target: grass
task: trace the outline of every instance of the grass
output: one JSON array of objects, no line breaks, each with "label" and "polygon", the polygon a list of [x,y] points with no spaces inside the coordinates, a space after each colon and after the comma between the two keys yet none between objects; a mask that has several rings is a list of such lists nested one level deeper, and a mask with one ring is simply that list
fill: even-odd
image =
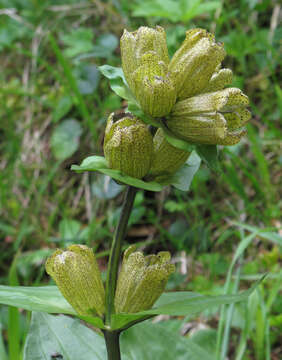
[{"label": "grass", "polygon": [[[170,288],[198,291],[214,294],[224,291],[228,292],[249,284],[248,279],[259,277],[263,272],[270,272],[269,276],[247,303],[227,308],[219,313],[204,314],[196,320],[210,328],[218,328],[217,354],[219,359],[225,355],[233,359],[275,359],[281,357],[281,303],[279,296],[281,289],[281,153],[281,91],[279,83],[279,39],[282,31],[278,24],[280,6],[268,0],[259,2],[239,1],[207,1],[197,2],[185,12],[165,11],[170,5],[170,1],[163,1],[161,9],[152,11],[157,0],[150,0],[150,6],[142,1],[65,1],[24,2],[0,0],[0,54],[2,69],[0,76],[0,234],[0,259],[1,283],[27,285],[47,283],[43,265],[49,249],[79,241],[94,247],[98,254],[101,268],[105,270],[111,237],[121,202],[120,189],[100,175],[81,175],[70,172],[70,164],[79,162],[89,154],[101,154],[105,120],[108,114],[124,105],[110,90],[107,80],[98,77],[95,66],[106,64],[120,66],[119,50],[114,40],[119,38],[124,27],[132,30],[141,25],[153,26],[158,23],[167,29],[169,50],[171,54],[177,49],[184,37],[186,28],[203,27],[213,31],[219,41],[224,41],[228,55],[223,63],[234,70],[234,85],[243,89],[250,98],[253,117],[248,127],[248,136],[237,146],[221,149],[220,157],[223,170],[221,175],[215,174],[203,165],[196,177],[188,194],[168,188],[159,194],[147,193],[139,195],[127,242],[132,243],[138,241],[147,252],[168,248],[173,252],[179,272],[170,282]],[[9,309],[8,320],[3,311],[0,315],[2,334],[0,338],[0,358],[8,349],[10,360],[20,359],[22,341],[25,333],[17,309]],[[60,159],[51,144],[52,136],[67,119],[75,119],[82,132],[73,151]],[[99,39],[109,33],[104,49]],[[184,271],[181,261],[189,264],[188,273]],[[63,150],[69,150],[69,143],[65,142]]]}]

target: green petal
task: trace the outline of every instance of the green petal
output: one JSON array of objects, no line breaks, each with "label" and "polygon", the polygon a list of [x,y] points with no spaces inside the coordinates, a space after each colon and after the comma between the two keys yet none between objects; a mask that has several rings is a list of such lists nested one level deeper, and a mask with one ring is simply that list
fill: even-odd
[{"label": "green petal", "polygon": [[169,59],[167,46],[166,41],[166,36],[165,32],[163,28],[157,25],[156,29],[151,28],[147,27],[141,27],[136,31],[131,33],[126,30],[125,29],[120,41],[122,63],[122,67],[127,81],[130,87],[132,87],[132,83],[131,74],[140,66],[142,57],[147,52],[153,51],[157,54],[158,58],[166,64],[169,64]]},{"label": "green petal", "polygon": [[177,97],[181,100],[195,95],[199,93],[207,86],[212,75],[225,56],[223,45],[215,42],[213,35],[201,29],[194,29],[186,32],[186,38],[180,48],[173,57],[169,65],[169,72],[174,80],[177,93]]},{"label": "green petal", "polygon": [[240,108],[235,111],[228,113],[224,113],[224,116],[227,122],[228,131],[229,130],[235,130],[243,126],[249,121],[251,117],[251,112],[244,108]]},{"label": "green petal", "polygon": [[107,126],[104,147],[104,152],[110,168],[118,170],[125,174],[133,177],[139,179],[143,178],[148,172],[150,168],[153,152],[153,139],[151,134],[146,125],[135,117],[130,117],[126,114],[124,114],[125,117],[118,120],[114,123],[112,114],[110,115],[109,122]]},{"label": "green petal", "polygon": [[241,138],[246,135],[247,131],[244,129],[240,130],[234,131],[231,132],[228,132],[226,137],[225,138],[218,141],[218,144],[221,145],[225,145],[229,146],[237,144],[239,141],[240,143]]},{"label": "green petal", "polygon": [[136,97],[143,111],[147,114],[153,117],[161,117],[167,115],[171,110],[176,100],[176,93],[172,82],[167,73],[167,67],[164,62],[159,60],[155,52],[149,52],[142,56],[142,63],[132,75],[132,87]]},{"label": "green petal", "polygon": [[208,85],[202,91],[203,93],[212,92],[224,89],[225,86],[230,84],[232,83],[232,79],[233,73],[232,75],[232,70],[228,69],[222,69],[217,72],[214,73],[209,81]]},{"label": "green petal", "polygon": [[104,302],[105,293],[98,266],[92,250],[82,245],[72,245],[65,251],[58,250],[46,261],[46,270],[48,274],[52,276],[64,297],[80,315],[103,315],[105,309]]},{"label": "green petal", "polygon": [[166,175],[175,173],[186,161],[190,154],[186,151],[182,150],[171,145],[165,138],[163,130],[159,128],[154,136],[153,141],[154,148],[153,157],[150,173],[154,177],[162,175]]},{"label": "green petal", "polygon": [[117,288],[115,298],[115,304],[116,312],[119,313],[123,312],[132,313],[151,308],[155,302],[163,292],[169,276],[175,269],[174,265],[169,264],[170,258],[170,254],[167,252],[161,252],[156,255],[150,255],[145,257],[142,252],[133,252],[134,248],[130,247],[124,255],[121,271],[118,278]]},{"label": "green petal", "polygon": [[185,117],[174,117],[167,120],[167,125],[170,130],[177,136],[189,142],[199,144],[218,144],[219,139],[224,139],[227,133],[227,128],[226,121],[223,115],[219,113],[208,113],[204,114],[197,114]]}]

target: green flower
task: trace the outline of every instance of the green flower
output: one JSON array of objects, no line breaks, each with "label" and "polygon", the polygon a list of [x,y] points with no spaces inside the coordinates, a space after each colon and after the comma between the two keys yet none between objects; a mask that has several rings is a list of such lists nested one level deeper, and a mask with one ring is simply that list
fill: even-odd
[{"label": "green flower", "polygon": [[82,245],[70,245],[66,251],[56,250],[52,256],[47,261],[45,266],[47,272],[55,281],[61,292],[66,299],[72,306],[76,310],[79,315],[92,316],[96,315],[103,316],[105,309],[105,293],[99,269],[94,255],[92,250],[86,246]]},{"label": "green flower", "polygon": [[177,148],[170,144],[165,138],[163,130],[159,128],[154,136],[153,141],[154,148],[153,153],[153,157],[152,164],[150,170],[150,174],[157,180],[158,177],[172,174],[176,172],[181,166],[185,164],[190,154],[186,151]]},{"label": "green flower", "polygon": [[144,112],[154,117],[161,117],[169,113],[176,100],[176,93],[171,79],[168,72],[169,57],[166,42],[166,36],[163,28],[157,26],[156,29],[145,27],[140,27],[137,31],[130,33],[125,29],[120,41],[122,64],[123,71],[128,84]]},{"label": "green flower", "polygon": [[225,52],[222,43],[216,43],[214,36],[203,29],[193,29],[186,32],[186,37],[182,45],[174,55],[169,64],[169,72],[177,94],[177,99],[182,100],[200,93],[207,87],[213,74],[225,56]]},{"label": "green flower", "polygon": [[118,170],[127,175],[140,179],[144,177],[149,171],[151,165],[153,150],[153,139],[151,134],[146,125],[140,120],[129,113],[125,113],[117,115],[113,113],[108,118],[105,134],[104,145],[104,153],[110,168]]},{"label": "green flower", "polygon": [[156,255],[145,256],[140,252],[134,252],[135,247],[131,245],[124,254],[122,266],[118,279],[117,288],[115,296],[115,308],[117,313],[135,313],[143,310],[150,309],[163,292],[169,277],[175,270],[174,265],[169,263],[170,259],[170,252],[160,252]]},{"label": "green flower", "polygon": [[242,128],[250,118],[251,114],[246,108],[249,103],[248,97],[242,93],[241,89],[233,88],[228,88],[223,90],[217,91],[195,96],[181,101],[175,104],[169,117],[166,122],[167,127],[178,137],[192,143],[205,144],[233,145],[239,142],[243,135],[247,132]]}]

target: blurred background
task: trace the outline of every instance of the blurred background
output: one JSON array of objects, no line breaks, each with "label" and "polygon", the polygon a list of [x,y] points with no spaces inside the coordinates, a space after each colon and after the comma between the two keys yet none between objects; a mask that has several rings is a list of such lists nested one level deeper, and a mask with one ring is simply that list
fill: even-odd
[{"label": "blurred background", "polygon": [[[264,273],[269,271],[269,276],[245,303],[230,307],[221,312],[217,309],[189,318],[166,319],[165,326],[192,338],[211,352],[215,352],[218,324],[224,330],[223,353],[231,359],[279,360],[282,356],[282,296],[281,248],[282,244],[281,191],[282,160],[281,121],[282,99],[281,82],[281,6],[278,1],[262,0],[114,0],[110,1],[46,0],[0,0],[0,218],[0,270],[1,284],[35,286],[51,283],[44,270],[44,261],[56,247],[65,247],[73,243],[82,243],[93,247],[99,259],[101,269],[105,271],[113,232],[119,216],[123,189],[109,178],[97,173],[76,174],[70,170],[71,164],[78,164],[88,155],[102,155],[103,132],[108,114],[127,105],[110,90],[108,81],[100,75],[97,66],[107,64],[120,67],[119,39],[124,28],[132,31],[143,25],[150,26],[160,25],[165,28],[170,56],[174,53],[184,39],[186,30],[193,27],[202,27],[214,33],[217,40],[224,42],[227,55],[223,67],[230,67],[234,73],[233,86],[239,87],[249,96],[253,116],[248,127],[248,135],[237,146],[222,148],[220,152],[222,173],[216,174],[203,164],[194,179],[189,192],[168,188],[159,193],[138,191],[126,244],[137,242],[146,253],[169,248],[178,270],[168,283],[168,290],[186,290],[208,294],[220,294],[246,288]],[[10,348],[10,360],[19,359],[29,323],[29,314],[12,308],[0,307],[0,355],[6,345]]]}]

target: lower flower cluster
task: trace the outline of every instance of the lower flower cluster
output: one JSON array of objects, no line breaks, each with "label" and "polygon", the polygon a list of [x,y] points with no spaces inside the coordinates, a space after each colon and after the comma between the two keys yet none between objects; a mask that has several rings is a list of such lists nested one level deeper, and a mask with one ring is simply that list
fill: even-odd
[{"label": "lower flower cluster", "polygon": [[[80,316],[98,316],[103,317],[105,313],[105,292],[101,276],[93,251],[85,245],[71,245],[65,251],[61,250],[57,250],[46,262],[46,271],[54,279],[62,294],[77,312]],[[120,273],[118,279],[117,288],[115,298],[115,307],[116,313],[136,313],[151,308],[164,290],[170,274],[174,271],[174,265],[170,264],[170,254],[167,252],[161,252],[156,255],[151,255],[145,256],[140,252],[135,252],[135,247],[131,247],[125,252]]]}]

